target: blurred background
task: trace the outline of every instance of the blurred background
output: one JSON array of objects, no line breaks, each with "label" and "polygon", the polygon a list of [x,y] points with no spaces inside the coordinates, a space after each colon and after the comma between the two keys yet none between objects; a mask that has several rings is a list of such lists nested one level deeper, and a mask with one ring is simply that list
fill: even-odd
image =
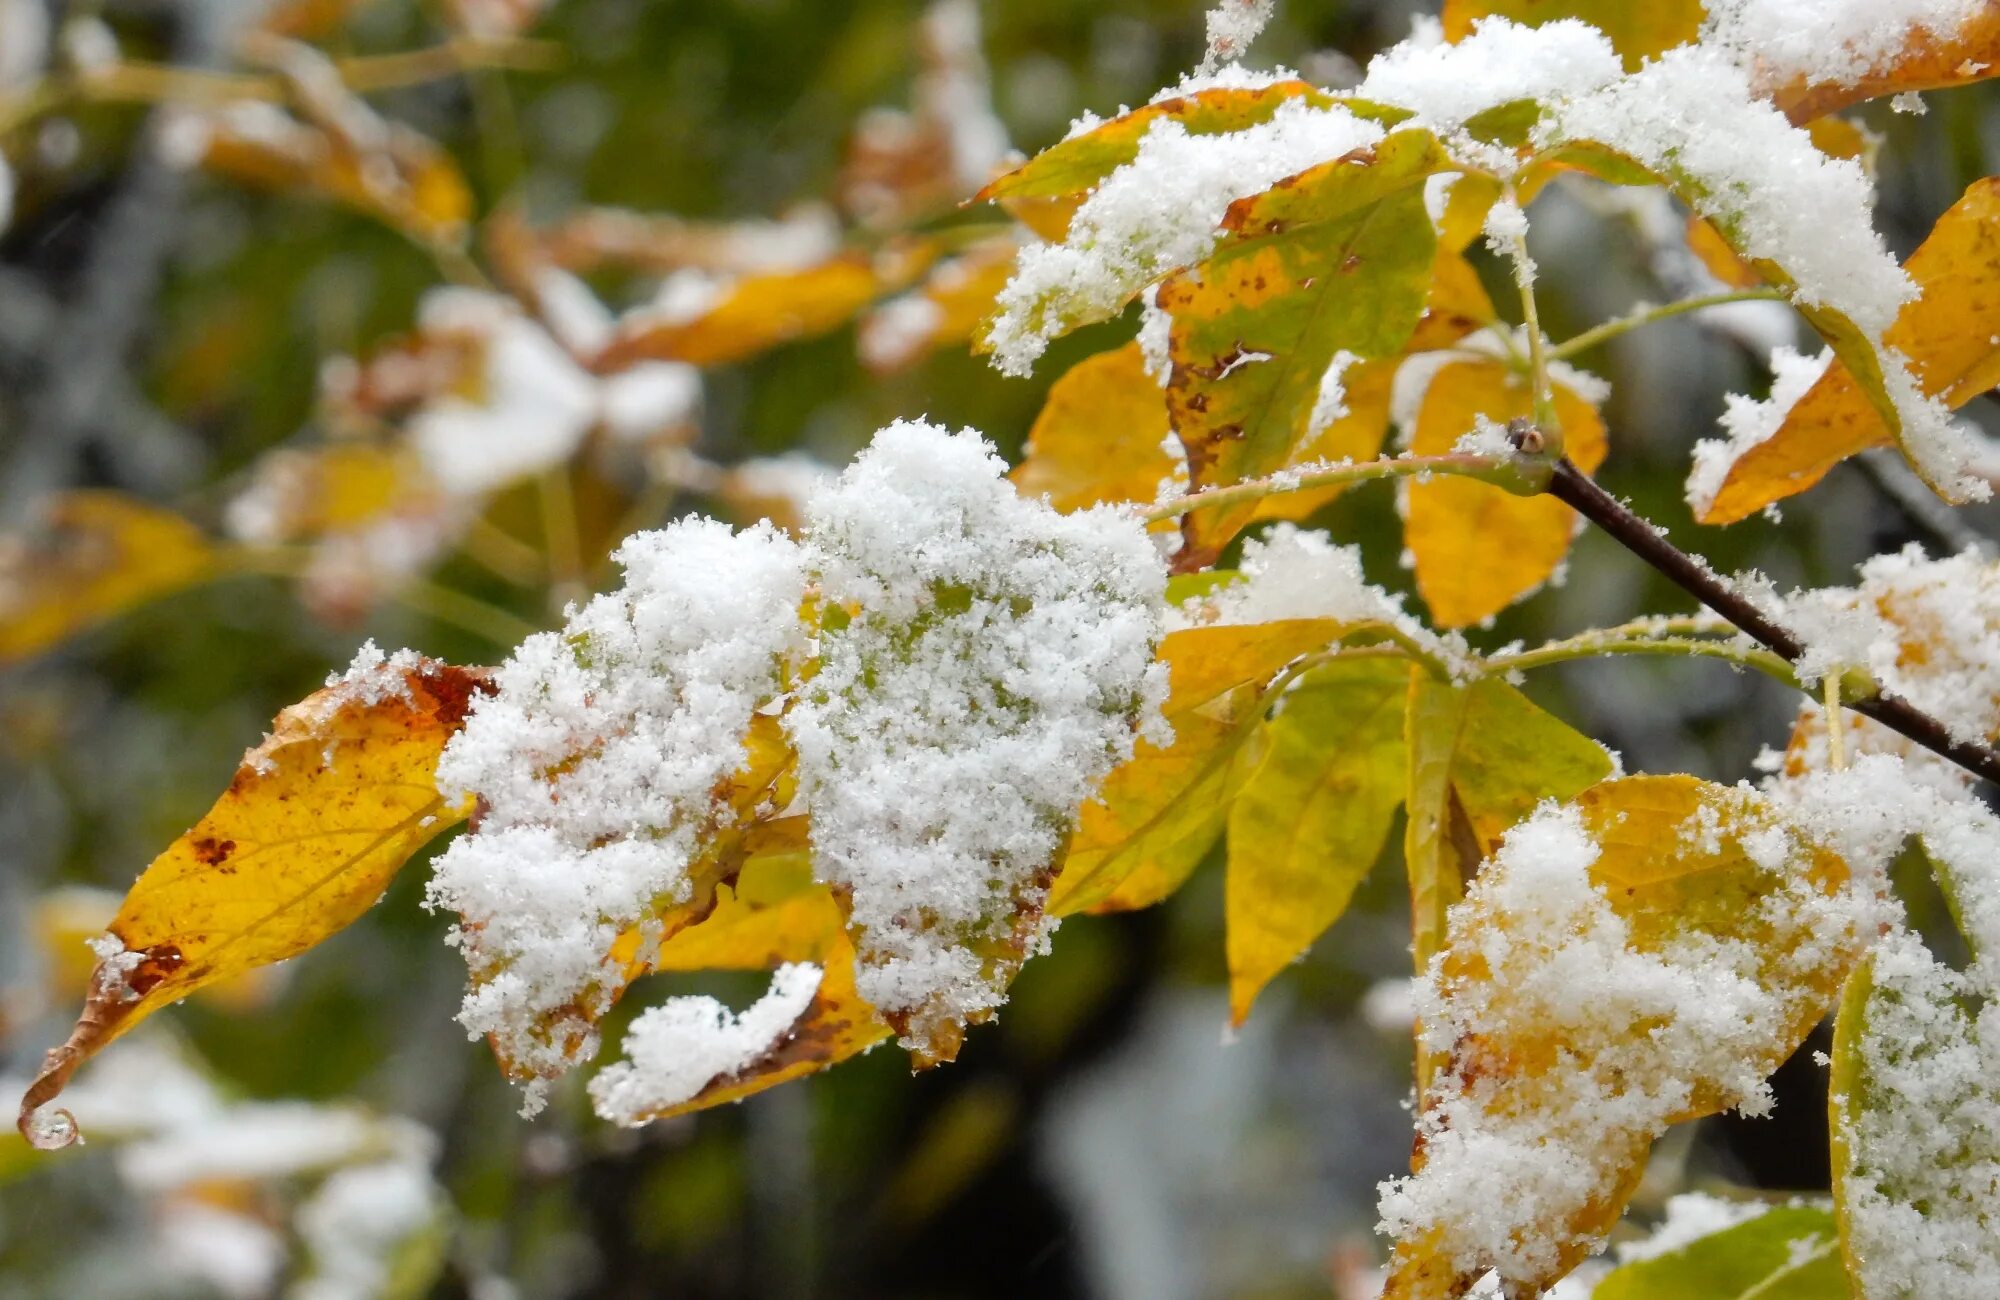
[{"label": "blurred background", "polygon": [[[0,1092],[10,1099],[76,1013],[95,935],[138,870],[205,809],[275,713],[346,664],[363,638],[481,664],[613,575],[603,558],[617,537],[689,510],[785,520],[799,493],[899,415],[978,426],[1011,456],[1065,365],[1130,337],[1131,318],[1065,339],[1030,381],[1001,379],[966,344],[1019,236],[996,212],[957,207],[1007,156],[1059,140],[1075,116],[1142,103],[1202,59],[1201,0],[277,0],[0,0],[0,596]],[[486,1053],[452,1022],[465,974],[411,864],[373,913],[309,955],[161,1015],[82,1071],[72,1097],[90,1144],[48,1156],[0,1136],[0,1297],[741,1296],[1358,1297],[1369,1294],[1375,1186],[1409,1159],[1407,925],[1397,835],[1353,909],[1226,1039],[1220,877],[1212,863],[1164,907],[1068,923],[955,1066],[915,1078],[891,1049],[729,1108],[628,1133],[596,1122],[577,1086],[528,1123]],[[1892,465],[1852,462],[1774,517],[1700,530],[1680,498],[1688,453],[1732,392],[1763,392],[1765,350],[1792,335],[1782,312],[1661,323],[1583,359],[1614,384],[1605,482],[1723,569],[1758,565],[1784,585],[1840,582],[1865,554],[1917,540],[1937,552],[1979,542],[1990,517],[1924,507]],[[1786,733],[1795,703],[1770,682],[1713,664],[1624,660],[1538,676],[1531,692],[1640,770],[1684,770],[1733,782]],[[1679,220],[1669,205],[1563,184],[1533,210],[1547,322],[1557,337],[1688,286]],[[1823,1075],[1804,1054],[1784,1070],[1774,1118],[1708,1121],[1663,1143],[1638,1212],[1683,1186],[1825,1187]],[[1871,106],[1886,235],[1905,254],[2000,148],[1991,85],[1935,96],[1925,116]],[[1401,0],[1285,0],[1254,55],[1338,87],[1430,7]],[[1594,535],[1578,543],[1565,582],[1474,635],[1488,647],[1688,605]],[[1322,512],[1336,538],[1363,542],[1378,581],[1408,591],[1391,495],[1358,490]],[[709,990],[740,1006],[757,983],[654,976],[610,1025],[667,993]],[[465,452],[522,429],[546,442],[515,464]],[[626,356],[616,375],[576,356]]]}]

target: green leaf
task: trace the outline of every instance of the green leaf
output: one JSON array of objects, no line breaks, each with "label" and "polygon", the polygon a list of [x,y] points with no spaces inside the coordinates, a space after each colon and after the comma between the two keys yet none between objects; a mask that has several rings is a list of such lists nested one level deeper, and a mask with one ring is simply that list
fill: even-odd
[{"label": "green leaf", "polygon": [[[1188,454],[1190,478],[1196,488],[1232,483],[1283,467],[1307,436],[1324,373],[1340,351],[1365,359],[1395,355],[1410,338],[1423,314],[1437,242],[1423,199],[1423,180],[1452,166],[1434,137],[1423,130],[1395,132],[1374,148],[1324,163],[1232,206],[1224,222],[1225,237],[1210,260],[1163,281],[1156,301],[1172,318],[1168,403],[1175,428]],[[1256,512],[1251,502],[1192,513],[1183,524],[1191,554],[1212,558]]]},{"label": "green leaf", "polygon": [[1834,1216],[1829,1209],[1811,1206],[1777,1206],[1752,1219],[1660,1255],[1622,1266],[1604,1278],[1592,1293],[1593,1300],[1813,1300],[1849,1300],[1849,1287],[1839,1251]]},{"label": "green leaf", "polygon": [[1226,891],[1227,949],[1233,1022],[1241,1024],[1261,987],[1304,951],[1344,912],[1354,891],[1378,857],[1403,793],[1403,737],[1408,668],[1394,660],[1361,659],[1330,663],[1303,675],[1284,697],[1277,715],[1264,726],[1267,749],[1230,810]]}]

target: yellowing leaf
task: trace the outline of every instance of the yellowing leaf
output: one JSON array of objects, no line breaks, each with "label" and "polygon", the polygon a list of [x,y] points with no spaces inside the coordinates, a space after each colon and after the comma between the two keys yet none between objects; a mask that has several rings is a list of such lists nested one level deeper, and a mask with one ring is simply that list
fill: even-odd
[{"label": "yellowing leaf", "polygon": [[1445,1021],[1431,1029],[1450,1054],[1427,1090],[1415,1173],[1384,1198],[1385,1218],[1399,1238],[1385,1300],[1464,1296],[1485,1270],[1497,1267],[1508,1290],[1538,1295],[1601,1243],[1638,1183],[1648,1146],[1666,1127],[1756,1099],[1760,1081],[1789,1056],[1828,1009],[1864,942],[1859,910],[1834,901],[1848,886],[1844,862],[1801,837],[1763,797],[1683,776],[1642,776],[1603,781],[1566,806],[1537,812],[1532,836],[1512,835],[1450,917],[1448,943],[1435,974]]},{"label": "yellowing leaf", "polygon": [[[1225,237],[1210,260],[1162,282],[1155,300],[1172,318],[1168,404],[1176,432],[1187,452],[1191,482],[1198,488],[1232,483],[1283,467],[1313,435],[1312,418],[1328,368],[1342,351],[1364,360],[1400,353],[1423,315],[1437,244],[1423,201],[1423,180],[1449,165],[1437,141],[1425,131],[1395,132],[1376,147],[1319,165],[1232,206],[1224,222]],[[1210,562],[1256,511],[1253,502],[1196,511],[1183,520],[1182,570]]]},{"label": "yellowing leaf", "polygon": [[710,1082],[685,1103],[631,1117],[629,1122],[648,1122],[732,1102],[860,1054],[892,1036],[893,1032],[857,994],[854,980],[854,953],[841,908],[827,887],[813,881],[801,831],[796,852],[763,855],[746,862],[734,885],[718,886],[712,913],[664,942],[652,967],[659,970],[768,969],[786,962],[809,961],[821,965],[823,976],[812,1002],[784,1036],[750,1066]]},{"label": "yellowing leaf", "polygon": [[295,118],[270,105],[246,104],[189,118],[182,128],[198,145],[201,166],[238,182],[283,193],[316,193],[388,223],[427,243],[460,242],[473,213],[473,194],[450,155],[435,143],[407,127],[378,119],[358,100],[343,101],[380,129],[352,136]]},{"label": "yellowing leaf", "polygon": [[1630,70],[1636,70],[1643,61],[1697,38],[1704,13],[1702,0],[1445,0],[1442,17],[1446,39],[1455,42],[1469,35],[1476,21],[1493,15],[1533,27],[1562,19],[1579,19],[1604,31]]},{"label": "yellowing leaf", "polygon": [[133,886],[112,922],[86,1007],[68,1041],[51,1052],[20,1106],[22,1134],[61,1145],[74,1137],[74,1125],[61,1115],[51,1130],[33,1112],[53,1098],[83,1061],[145,1017],[214,981],[295,956],[350,924],[377,900],[395,873],[423,844],[467,815],[471,805],[450,805],[436,789],[433,771],[445,743],[461,726],[474,696],[488,690],[486,671],[421,660],[412,665],[393,664],[335,684],[281,713],[265,742],[247,753],[229,788],[201,820],[151,863]]},{"label": "yellowing leaf", "polygon": [[336,442],[308,449],[280,449],[259,460],[250,488],[238,499],[239,509],[254,519],[253,531],[257,541],[281,542],[321,536],[363,526],[391,511],[418,507],[427,512],[445,508],[439,492],[430,482],[414,452],[406,447],[370,442]]},{"label": "yellowing leaf", "polygon": [[[1569,799],[1611,774],[1613,762],[1603,747],[1543,710],[1507,682],[1487,677],[1462,688],[1410,669],[1405,721],[1407,756],[1404,856],[1411,894],[1413,967],[1421,974],[1444,945],[1449,909],[1463,897],[1465,882],[1497,846],[1501,835],[1545,799]],[[1420,1037],[1415,1071],[1420,1090],[1427,1088],[1440,1060]]]},{"label": "yellowing leaf", "polygon": [[[1453,475],[1408,485],[1407,544],[1415,558],[1417,586],[1440,626],[1459,627],[1480,622],[1546,582],[1566,556],[1579,521],[1566,505],[1545,497],[1519,497],[1495,486]],[[1533,416],[1533,395],[1527,383],[1498,362],[1473,361],[1448,364],[1435,375],[1422,403],[1411,450],[1417,455],[1447,455],[1460,437],[1473,431],[1480,416],[1497,424]],[[1566,386],[1555,385],[1555,403],[1568,457],[1588,473],[1602,463],[1607,448],[1604,424],[1591,404]]]},{"label": "yellowing leaf", "polygon": [[1276,716],[1265,726],[1266,750],[1231,807],[1225,903],[1232,1020],[1242,1024],[1258,991],[1337,920],[1380,852],[1403,793],[1405,774],[1403,737],[1408,668],[1398,660],[1357,660],[1329,663],[1302,676],[1284,696]]},{"label": "yellowing leaf", "polygon": [[984,187],[972,201],[1064,198],[1086,192],[1120,166],[1135,159],[1142,138],[1160,120],[1176,121],[1192,135],[1220,134],[1240,130],[1268,120],[1284,102],[1302,97],[1326,98],[1303,81],[1291,80],[1253,89],[1216,88],[1162,101],[1120,116],[1055,145]]},{"label": "yellowing leaf", "polygon": [[1024,496],[1045,495],[1056,509],[1067,512],[1106,502],[1152,501],[1161,482],[1171,476],[1175,463],[1163,445],[1169,431],[1165,397],[1159,384],[1145,372],[1141,350],[1136,342],[1084,359],[1057,380],[1028,435],[1022,463],[1009,476]]},{"label": "yellowing leaf", "polygon": [[1685,237],[1689,249],[1712,275],[1726,287],[1738,289],[1755,288],[1763,283],[1762,277],[1747,263],[1739,257],[1712,223],[1692,212],[1687,219]]},{"label": "yellowing leaf", "polygon": [[206,580],[216,572],[218,555],[203,533],[177,514],[112,492],[88,491],[58,495],[45,503],[34,531],[0,539],[0,665],[41,653],[78,632],[142,604]]},{"label": "yellowing leaf", "polygon": [[643,360],[681,361],[700,366],[715,366],[743,360],[785,343],[824,334],[848,322],[878,297],[897,288],[921,267],[908,265],[909,258],[892,256],[883,262],[859,253],[848,253],[807,269],[749,275],[720,288],[714,301],[696,312],[631,313],[624,329],[597,360],[597,369],[613,372]]},{"label": "yellowing leaf", "polygon": [[1807,122],[1863,101],[1897,94],[1966,85],[1993,76],[2000,70],[2000,9],[1988,3],[1976,10],[1962,26],[1943,39],[1914,31],[1896,56],[1849,83],[1812,83],[1801,77],[1770,90],[1772,99],[1795,122]]},{"label": "yellowing leaf", "polygon": [[[1922,295],[1903,307],[1884,340],[1909,358],[1922,391],[1957,409],[2000,381],[2000,270],[2000,177],[1976,181],[1939,221],[1905,266]],[[1836,359],[1769,439],[1751,447],[1734,462],[1701,519],[1708,523],[1730,523],[1813,485],[1838,462],[1867,448],[1894,444],[1895,433],[1846,365]]]},{"label": "yellowing leaf", "polygon": [[1463,255],[1440,241],[1423,316],[1406,346],[1411,352],[1441,349],[1454,343],[1475,330],[1495,322],[1497,313],[1476,271]]},{"label": "yellowing leaf", "polygon": [[[1341,624],[1323,620],[1298,620],[1264,624],[1186,629],[1169,635],[1161,644],[1160,656],[1170,667],[1170,692],[1164,713],[1176,735],[1164,749],[1142,739],[1133,758],[1109,774],[1096,799],[1086,803],[1050,895],[1047,911],[1056,917],[1090,909],[1118,910],[1155,903],[1185,880],[1221,832],[1238,773],[1237,757],[1262,713],[1262,687],[1299,655],[1324,647],[1342,632]],[[1135,877],[1132,890],[1120,892]]]}]

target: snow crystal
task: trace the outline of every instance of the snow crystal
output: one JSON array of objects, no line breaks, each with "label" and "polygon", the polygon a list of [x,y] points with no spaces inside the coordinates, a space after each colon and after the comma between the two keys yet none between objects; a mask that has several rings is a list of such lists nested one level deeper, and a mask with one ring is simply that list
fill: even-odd
[{"label": "snow crystal", "polygon": [[1132,752],[1135,732],[1156,716],[1165,681],[1153,652],[1162,633],[1164,572],[1139,522],[1109,507],[1065,515],[1016,494],[1004,479],[1005,465],[976,434],[901,421],[887,428],[808,512],[809,553],[827,605],[859,610],[822,636],[819,671],[786,718],[811,812],[816,874],[851,896],[851,921],[860,949],[859,990],[919,1053],[950,1055],[958,1025],[990,1015],[1012,970],[1008,960],[981,955],[975,944],[1022,953],[1033,943],[1050,866],[1096,782]]},{"label": "snow crystal", "polygon": [[[1493,1268],[1507,1282],[1547,1275],[1567,1241],[1547,1230],[1612,1192],[1634,1145],[1655,1137],[1701,1096],[1757,1114],[1770,1104],[1761,1065],[1771,1044],[1798,1015],[1808,982],[1850,955],[1868,913],[1851,891],[1829,900],[1796,867],[1780,860],[1758,902],[1754,924],[1781,939],[1766,949],[1699,932],[1647,937],[1644,947],[1589,874],[1600,852],[1576,809],[1549,803],[1512,829],[1453,914],[1454,948],[1482,977],[1455,974],[1445,954],[1434,961],[1419,990],[1418,1009],[1427,1043],[1444,1052],[1474,1041],[1560,1044],[1570,1049],[1562,1065],[1526,1080],[1470,1062],[1463,1073],[1446,1073],[1433,1085],[1419,1123],[1425,1158],[1419,1173],[1383,1184],[1381,1229],[1407,1241],[1430,1235],[1461,1273]],[[1772,951],[1785,953],[1776,979],[1764,968]],[[1631,1034],[1635,1023],[1654,1026],[1644,1037]]]},{"label": "snow crystal", "polygon": [[1415,112],[1414,123],[1444,134],[1456,134],[1467,120],[1501,105],[1528,98],[1545,102],[1586,94],[1619,79],[1624,69],[1607,38],[1596,28],[1575,19],[1564,19],[1529,28],[1496,17],[1478,20],[1470,34],[1455,44],[1426,45],[1412,39],[1375,56],[1355,94],[1362,100],[1392,104]]},{"label": "snow crystal", "polygon": [[1224,0],[1206,14],[1207,53],[1203,65],[1203,72],[1211,72],[1216,68],[1239,59],[1273,17],[1276,0]]},{"label": "snow crystal", "polygon": [[649,1116],[688,1101],[714,1080],[738,1074],[781,1043],[810,1005],[823,979],[819,966],[795,962],[778,968],[765,995],[738,1016],[714,999],[701,996],[676,997],[639,1015],[623,1039],[627,1059],[605,1067],[591,1082],[588,1088],[600,1118],[629,1126],[645,1123]]},{"label": "snow crystal", "polygon": [[[1870,1089],[1850,1132],[1851,1167],[1845,1178],[1850,1249],[1860,1265],[1858,1282],[1871,1297],[1898,1298],[2000,1294],[2000,1218],[1994,1211],[1993,1189],[2000,1184],[2000,1093],[2000,1008],[1991,985],[1979,985],[1939,964],[1914,935],[1899,929],[1877,946],[1873,957],[1874,987],[1860,1049]],[[1970,1015],[1957,999],[1976,992],[1986,998],[1983,1009]]]},{"label": "snow crystal", "polygon": [[1512,438],[1506,425],[1498,423],[1483,415],[1475,417],[1475,428],[1457,439],[1452,448],[1453,454],[1482,456],[1505,460],[1512,456],[1515,450]]},{"label": "snow crystal", "polygon": [[1707,0],[1702,45],[1724,50],[1757,76],[1760,87],[1775,88],[1799,77],[1811,84],[1852,85],[1891,61],[1913,37],[1947,39],[1985,7],[1981,0]]},{"label": "snow crystal", "polygon": [[1173,119],[1156,120],[1140,142],[1136,157],[1109,175],[1077,210],[1063,243],[1032,245],[1021,250],[1014,275],[996,301],[1000,309],[987,336],[998,368],[1011,375],[1026,375],[1052,338],[1078,323],[1113,316],[1149,284],[1179,268],[1202,261],[1216,245],[1218,227],[1232,202],[1324,161],[1381,141],[1384,129],[1339,107],[1318,108],[1290,99],[1265,122],[1234,133],[1197,136]]},{"label": "snow crystal", "polygon": [[518,1069],[549,1077],[595,1046],[588,1020],[607,1006],[605,961],[616,937],[686,889],[685,871],[713,814],[713,790],[741,764],[743,737],[755,709],[778,690],[780,658],[803,645],[797,611],[807,584],[800,549],[767,523],[738,534],[711,520],[690,520],[628,538],[614,557],[625,567],[626,586],[573,612],[565,630],[530,636],[496,673],[496,695],[481,699],[439,763],[439,786],[449,796],[476,792],[485,803],[478,831],[455,842],[439,859],[427,899],[462,916],[452,935],[475,976],[459,1018],[473,1036],[492,1035]]},{"label": "snow crystal", "polygon": [[1726,438],[1699,440],[1693,450],[1693,464],[1686,486],[1686,500],[1698,516],[1709,510],[1734,464],[1751,449],[1774,436],[1795,404],[1818,382],[1831,360],[1830,350],[1808,358],[1788,345],[1780,345],[1770,353],[1772,384],[1769,398],[1758,400],[1736,393],[1725,396],[1725,410],[1720,419]]},{"label": "snow crystal", "polygon": [[1358,355],[1345,349],[1338,350],[1321,378],[1317,395],[1302,442],[1308,445],[1349,414],[1344,379],[1347,370],[1361,359]]}]

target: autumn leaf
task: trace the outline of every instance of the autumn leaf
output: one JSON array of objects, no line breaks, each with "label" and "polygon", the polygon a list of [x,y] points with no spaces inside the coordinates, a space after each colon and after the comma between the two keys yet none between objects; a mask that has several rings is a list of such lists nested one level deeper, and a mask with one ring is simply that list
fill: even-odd
[{"label": "autumn leaf", "polygon": [[238,497],[231,523],[242,521],[237,535],[253,535],[257,541],[283,542],[315,537],[360,527],[393,511],[412,509],[428,514],[444,509],[442,494],[430,483],[415,452],[407,446],[378,442],[341,441],[310,448],[282,448],[266,455],[256,464],[250,487]]},{"label": "autumn leaf", "polygon": [[[1404,861],[1411,894],[1413,958],[1420,974],[1444,945],[1449,909],[1463,898],[1466,882],[1498,845],[1501,834],[1546,799],[1569,799],[1611,774],[1614,764],[1603,747],[1540,708],[1509,683],[1490,677],[1459,687],[1412,666],[1408,673],[1405,719],[1406,748]],[[1427,1087],[1440,1060],[1419,1036],[1416,1073],[1420,1090]]]},{"label": "autumn leaf", "polygon": [[1464,1296],[1487,1268],[1498,1268],[1507,1287],[1532,1295],[1552,1284],[1601,1243],[1636,1187],[1650,1143],[1670,1125],[1757,1100],[1763,1079],[1790,1055],[1829,1008],[1865,940],[1855,915],[1839,907],[1849,873],[1840,858],[1806,841],[1761,796],[1683,776],[1643,776],[1609,780],[1535,814],[1533,835],[1513,832],[1450,918],[1447,946],[1432,973],[1444,1019],[1426,1032],[1448,1055],[1426,1094],[1415,1172],[1384,1197],[1384,1217],[1399,1237],[1385,1300]]},{"label": "autumn leaf", "polygon": [[[1341,376],[1343,414],[1331,422],[1291,458],[1296,463],[1359,461],[1377,457],[1388,436],[1396,359],[1359,363],[1347,367]],[[1303,521],[1344,492],[1345,486],[1334,486],[1270,494],[1259,502],[1249,522],[1254,523],[1270,520]]]},{"label": "autumn leaf", "polygon": [[175,513],[111,491],[80,491],[47,498],[33,530],[0,539],[0,665],[37,655],[80,631],[120,615],[134,607],[204,581],[220,571],[221,555],[197,527]]},{"label": "autumn leaf", "polygon": [[270,737],[247,754],[227,790],[204,817],[152,862],[131,888],[105,935],[86,1008],[67,1042],[52,1050],[21,1104],[19,1128],[32,1143],[60,1146],[75,1138],[74,1124],[60,1111],[51,1120],[37,1115],[84,1061],[149,1015],[212,982],[295,956],[347,926],[370,908],[412,853],[471,812],[470,804],[452,805],[437,791],[433,771],[446,742],[461,727],[474,697],[489,690],[487,673],[413,657],[354,673],[279,714]]},{"label": "autumn leaf", "polygon": [[1441,238],[1432,271],[1423,315],[1406,346],[1406,352],[1438,350],[1450,346],[1472,332],[1497,322],[1497,313],[1475,269],[1465,257]]},{"label": "autumn leaf", "polygon": [[[1496,486],[1457,476],[1441,476],[1407,486],[1406,542],[1414,557],[1417,586],[1439,626],[1458,627],[1479,623],[1549,580],[1566,556],[1579,522],[1570,508],[1548,497],[1520,497]],[[1437,372],[1424,395],[1412,443],[1414,455],[1448,455],[1459,438],[1474,431],[1482,418],[1498,425],[1533,416],[1534,400],[1529,383],[1497,361],[1452,362]],[[1605,427],[1593,406],[1573,389],[1556,382],[1553,396],[1567,456],[1587,473],[1601,465],[1607,450]]]},{"label": "autumn leaf", "polygon": [[1060,916],[1091,909],[1118,910],[1149,905],[1179,886],[1221,834],[1240,770],[1236,760],[1263,711],[1262,688],[1290,662],[1331,642],[1344,629],[1331,620],[1294,620],[1263,624],[1194,628],[1172,633],[1161,643],[1160,656],[1169,666],[1170,688],[1164,714],[1176,733],[1173,743],[1163,748],[1142,739],[1133,758],[1110,773],[1095,800],[1085,804],[1048,902],[1049,914]]},{"label": "autumn leaf", "polygon": [[1221,134],[1245,129],[1268,120],[1284,102],[1295,99],[1329,100],[1304,81],[1288,80],[1257,88],[1216,88],[1166,100],[1126,113],[1056,144],[982,188],[971,201],[1061,199],[1085,193],[1118,168],[1137,157],[1140,141],[1160,121],[1175,121],[1191,135]]},{"label": "autumn leaf", "polygon": [[1628,71],[1636,70],[1644,61],[1674,47],[1697,39],[1705,9],[1701,0],[1646,0],[1642,4],[1624,0],[1446,0],[1441,17],[1446,39],[1455,42],[1469,35],[1480,18],[1499,17],[1532,27],[1563,19],[1580,19],[1604,32],[1624,61]]},{"label": "autumn leaf", "polygon": [[1898,94],[1966,85],[1995,75],[2000,68],[2000,5],[1985,3],[1948,35],[1940,36],[1913,29],[1896,55],[1849,82],[1813,82],[1802,76],[1764,89],[1793,122],[1804,123],[1863,101]]},{"label": "autumn leaf", "polygon": [[1044,495],[1057,510],[1068,512],[1107,502],[1146,502],[1154,499],[1162,482],[1172,476],[1176,464],[1163,445],[1169,434],[1167,408],[1161,386],[1146,372],[1140,346],[1136,342],[1081,360],[1052,385],[1046,403],[1029,432],[1022,461],[1009,477],[1025,496]]},{"label": "autumn leaf", "polygon": [[1590,1300],[1679,1300],[1698,1296],[1706,1300],[1849,1300],[1851,1293],[1841,1258],[1833,1213],[1815,1204],[1777,1204],[1756,1212],[1748,1219],[1667,1250],[1620,1266],[1595,1284]]},{"label": "autumn leaf", "polygon": [[378,119],[357,100],[346,101],[380,129],[349,135],[292,117],[274,106],[250,103],[198,114],[189,111],[176,125],[175,147],[186,149],[205,169],[243,184],[283,193],[314,193],[381,220],[426,243],[453,244],[461,241],[474,210],[472,191],[449,154],[432,141],[404,125]]},{"label": "autumn leaf", "polygon": [[[1223,223],[1225,235],[1211,259],[1160,284],[1156,303],[1172,317],[1168,403],[1175,430],[1188,454],[1190,481],[1198,488],[1233,483],[1281,467],[1317,432],[1312,426],[1324,377],[1341,352],[1363,360],[1395,356],[1409,340],[1423,314],[1437,241],[1423,202],[1423,180],[1449,165],[1438,143],[1427,131],[1402,131],[1366,150],[1319,165],[1231,207]],[[1185,518],[1182,569],[1210,561],[1255,512],[1253,502],[1192,513]]]},{"label": "autumn leaf", "polygon": [[[1922,293],[1903,308],[1883,340],[1909,358],[1921,390],[1956,410],[2000,382],[2000,268],[2000,177],[1976,181],[1940,219],[1904,267]],[[1787,415],[1774,436],[1747,449],[1736,459],[1700,518],[1705,523],[1731,523],[1813,485],[1838,462],[1869,447],[1892,445],[1897,436],[1846,364],[1837,359]]]},{"label": "autumn leaf", "polygon": [[901,287],[922,270],[921,257],[896,250],[878,257],[852,251],[803,269],[761,273],[719,282],[708,300],[695,307],[672,306],[629,313],[619,333],[593,365],[600,372],[615,372],[644,360],[679,361],[705,367],[739,362],[782,344],[824,334],[845,324],[876,299]]},{"label": "autumn leaf", "polygon": [[1300,677],[1286,693],[1265,730],[1264,752],[1229,811],[1225,914],[1232,1022],[1243,1023],[1258,992],[1337,920],[1380,853],[1403,794],[1405,775],[1403,740],[1408,668],[1396,660],[1362,660],[1329,663]]},{"label": "autumn leaf", "polygon": [[678,971],[771,969],[788,962],[813,962],[823,971],[812,1001],[790,1028],[750,1065],[707,1082],[685,1102],[620,1118],[623,1123],[646,1123],[735,1101],[858,1055],[893,1036],[893,1032],[856,993],[854,977],[855,956],[842,909],[828,888],[813,880],[802,830],[794,852],[768,852],[748,860],[733,883],[716,887],[714,907],[707,917],[662,943],[652,969]]}]

